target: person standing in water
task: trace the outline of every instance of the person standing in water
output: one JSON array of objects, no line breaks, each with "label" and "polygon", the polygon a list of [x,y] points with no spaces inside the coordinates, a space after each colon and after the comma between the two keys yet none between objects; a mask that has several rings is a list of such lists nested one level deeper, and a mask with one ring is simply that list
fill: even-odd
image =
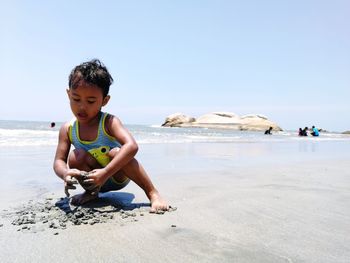
[{"label": "person standing in water", "polygon": [[311,135],[314,136],[319,136],[319,132],[317,128],[314,126],[312,126],[312,130]]},{"label": "person standing in water", "polygon": [[267,135],[271,135],[272,133],[271,132],[273,128],[274,127],[269,127],[269,129],[265,131],[265,133],[263,134]]}]

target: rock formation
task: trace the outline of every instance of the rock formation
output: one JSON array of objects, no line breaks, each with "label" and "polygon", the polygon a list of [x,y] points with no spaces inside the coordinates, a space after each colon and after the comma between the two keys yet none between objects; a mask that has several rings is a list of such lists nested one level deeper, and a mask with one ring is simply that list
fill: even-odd
[{"label": "rock formation", "polygon": [[239,130],[248,130],[263,131],[271,127],[272,127],[274,131],[281,131],[282,129],[275,123],[269,120],[265,116],[257,114],[252,114],[246,115],[241,117],[233,113],[229,112],[213,112],[201,116],[196,119],[192,117],[185,115],[181,113],[176,113],[168,116],[162,126],[167,127],[192,127],[215,128],[221,128]]},{"label": "rock formation", "polygon": [[187,123],[191,123],[195,121],[195,118],[187,116],[181,113],[176,113],[172,114],[167,117],[166,118],[165,122],[161,125],[163,126],[168,127],[180,127],[181,124]]}]

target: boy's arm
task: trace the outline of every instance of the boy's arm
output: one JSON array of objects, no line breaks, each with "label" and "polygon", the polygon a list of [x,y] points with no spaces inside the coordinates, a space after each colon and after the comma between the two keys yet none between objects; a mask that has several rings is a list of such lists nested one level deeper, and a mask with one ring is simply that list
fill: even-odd
[{"label": "boy's arm", "polygon": [[121,145],[121,147],[117,154],[105,168],[106,176],[109,177],[113,175],[119,171],[123,167],[134,158],[138,150],[138,145],[133,137],[116,116],[109,115],[106,124],[106,132],[116,139]]},{"label": "boy's arm", "polygon": [[105,125],[105,129],[108,134],[116,139],[121,145],[117,155],[114,156],[108,164],[108,165],[103,168],[94,170],[90,172],[89,178],[84,180],[85,183],[90,183],[96,186],[102,186],[109,178],[115,174],[120,170],[133,159],[139,149],[136,142],[132,136],[125,127],[124,127],[119,119],[111,115],[106,118]]},{"label": "boy's arm", "polygon": [[69,123],[65,123],[60,129],[59,134],[58,143],[55,156],[53,168],[55,172],[60,178],[64,180],[64,178],[68,170],[67,163],[68,156],[70,148],[70,142],[68,134]]},{"label": "boy's arm", "polygon": [[68,156],[71,144],[68,135],[69,123],[66,123],[60,128],[57,148],[54,161],[53,168],[56,174],[64,181],[65,191],[66,195],[69,196],[68,190],[77,188],[72,184],[76,184],[76,180],[72,180],[74,176],[79,176],[80,172],[76,169],[69,169],[67,163]]}]

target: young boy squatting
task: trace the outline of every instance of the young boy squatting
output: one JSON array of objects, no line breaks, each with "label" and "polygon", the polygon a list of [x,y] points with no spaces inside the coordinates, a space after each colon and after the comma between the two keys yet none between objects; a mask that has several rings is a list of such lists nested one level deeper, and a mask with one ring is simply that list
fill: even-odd
[{"label": "young boy squatting", "polygon": [[[67,92],[72,112],[77,120],[65,123],[60,129],[58,143],[53,167],[55,172],[64,182],[65,192],[69,196],[68,189],[77,189],[74,185],[78,181],[84,189],[84,193],[72,196],[72,204],[81,205],[98,197],[98,193],[122,189],[132,180],[143,189],[151,203],[151,213],[160,210],[165,211],[169,209],[167,202],[162,198],[140,163],[134,158],[138,150],[138,146],[135,140],[117,117],[100,110],[110,101],[109,88],[113,80],[106,67],[97,59],[77,65],[72,71],[69,77],[69,86]],[[76,148],[70,152],[71,143]]]}]

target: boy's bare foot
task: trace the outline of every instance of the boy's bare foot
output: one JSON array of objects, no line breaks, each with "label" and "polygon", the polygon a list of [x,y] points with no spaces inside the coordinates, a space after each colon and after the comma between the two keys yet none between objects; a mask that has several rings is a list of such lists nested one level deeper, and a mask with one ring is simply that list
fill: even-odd
[{"label": "boy's bare foot", "polygon": [[85,191],[84,193],[80,194],[78,194],[72,197],[71,204],[76,205],[82,205],[97,198],[98,198],[98,194],[93,194],[90,192]]},{"label": "boy's bare foot", "polygon": [[165,200],[163,200],[159,194],[160,193],[155,193],[153,194],[152,194],[150,199],[151,203],[151,206],[150,213],[157,213],[159,211],[167,211],[169,210],[169,206]]}]

